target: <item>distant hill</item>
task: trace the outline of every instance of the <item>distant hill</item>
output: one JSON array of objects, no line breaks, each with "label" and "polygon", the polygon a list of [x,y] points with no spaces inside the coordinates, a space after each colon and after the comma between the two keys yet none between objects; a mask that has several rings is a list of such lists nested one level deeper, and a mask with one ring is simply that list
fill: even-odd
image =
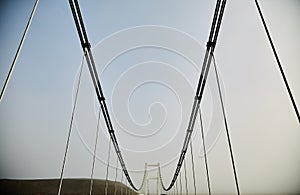
[{"label": "distant hill", "polygon": [[[0,182],[0,194],[11,195],[56,195],[58,190],[59,179],[52,179],[30,180],[18,180],[2,179]],[[67,195],[78,195],[85,194],[85,195],[89,194],[90,180],[88,179],[64,179],[62,187],[62,194]],[[134,195],[138,194],[123,184],[119,182],[108,181],[108,194],[111,195],[115,194],[115,189],[117,189],[117,195],[123,194]],[[105,195],[105,180],[101,180],[95,179],[93,185],[93,195]]]}]

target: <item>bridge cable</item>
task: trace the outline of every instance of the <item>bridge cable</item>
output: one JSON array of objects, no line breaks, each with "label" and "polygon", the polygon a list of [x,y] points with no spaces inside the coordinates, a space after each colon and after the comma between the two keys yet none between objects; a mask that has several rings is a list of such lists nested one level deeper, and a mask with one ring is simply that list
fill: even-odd
[{"label": "bridge cable", "polygon": [[2,99],[6,90],[8,84],[13,71],[16,63],[17,61],[25,39],[29,28],[34,15],[38,4],[39,2],[39,0],[36,0],[32,11],[29,19],[26,26],[20,42],[16,53],[11,66],[7,76],[5,82],[1,91],[0,98],[0,103]]},{"label": "bridge cable", "polygon": [[109,194],[108,193],[108,177],[109,173],[110,161],[111,147],[111,138],[109,141],[108,157],[108,159],[106,171],[106,178],[105,182],[106,180],[105,187],[105,195]]},{"label": "bridge cable", "polygon": [[179,176],[180,190],[180,194],[182,194],[182,187],[183,189],[182,184],[182,179],[181,175],[182,175],[180,170]]},{"label": "bridge cable", "polygon": [[89,194],[92,195],[93,185],[93,180],[94,172],[95,164],[96,156],[97,148],[99,133],[100,121],[101,111],[99,108],[98,116],[97,125],[96,136],[94,148],[93,155],[93,160],[91,174],[90,183],[90,187]]},{"label": "bridge cable", "polygon": [[[147,168],[147,164],[145,164],[144,174],[143,177],[141,185],[142,187],[139,189],[142,190],[142,188],[145,184],[146,181],[147,183],[146,178],[148,173],[146,172],[148,172]],[[159,175],[160,173],[160,166],[159,168]]]},{"label": "bridge cable", "polygon": [[206,46],[206,51],[200,76],[194,101],[190,118],[185,138],[181,152],[173,178],[170,184],[167,188],[161,181],[162,185],[162,186],[165,191],[169,191],[172,187],[177,179],[179,173],[183,162],[194,127],[195,122],[197,115],[198,110],[201,102],[208,74],[212,58],[212,55],[214,51],[222,20],[226,3],[226,0],[220,1],[222,0],[217,0],[216,6],[213,19],[211,30],[209,37],[209,39]]},{"label": "bridge cable", "polygon": [[[122,172],[121,177],[121,184],[123,184],[123,180],[124,176]],[[123,185],[121,185],[121,187],[120,192],[121,190],[121,195],[123,194]]]},{"label": "bridge cable", "polygon": [[115,179],[115,184],[114,189],[115,187],[114,191],[114,195],[118,194],[117,193],[117,186],[116,181],[117,183],[118,169],[118,160],[117,158],[116,165],[116,170],[115,168],[116,172]]},{"label": "bridge cable", "polygon": [[215,74],[217,82],[219,95],[221,103],[222,111],[223,116],[224,120],[225,127],[228,144],[230,153],[231,160],[233,172],[234,172],[234,176],[237,193],[239,195],[240,193],[238,181],[236,168],[235,166],[235,162],[233,152],[230,135],[228,126],[226,114],[225,110],[224,103],[220,86],[219,78],[218,73],[216,66],[216,61],[214,56],[213,54],[214,66]]},{"label": "bridge cable", "polygon": [[186,163],[186,158],[184,161],[184,166],[185,180],[186,194],[188,194],[188,181],[187,176]]},{"label": "bridge cable", "polygon": [[194,163],[193,148],[192,144],[192,140],[190,140],[190,147],[191,155],[192,169],[193,180],[194,190],[194,195],[196,195],[197,194],[196,185],[195,169]]},{"label": "bridge cable", "polygon": [[266,33],[271,46],[272,50],[277,62],[281,75],[283,79],[284,83],[289,95],[291,101],[296,115],[299,123],[300,123],[300,117],[298,109],[295,101],[291,90],[283,69],[278,55],[277,53],[274,45],[269,31],[266,23],[264,17],[257,0],[255,0],[255,3],[259,13],[261,19]]},{"label": "bridge cable", "polygon": [[[211,61],[211,55],[208,56],[208,54],[212,54],[215,48],[216,43],[222,19],[226,2],[226,0],[220,1],[222,0],[218,0],[216,6],[211,30],[207,47],[206,54],[204,59],[203,66],[200,76],[196,94],[189,123],[183,146],[173,178],[168,188],[165,188],[162,182],[162,186],[166,192],[171,189],[175,182],[181,169],[182,163],[186,153],[188,144],[190,140],[198,110],[200,102],[202,98],[205,85]],[[124,161],[121,153],[119,147],[109,115],[105,100],[101,87],[96,68],[92,53],[90,44],[88,41],[82,18],[77,0],[69,0],[70,5],[72,13],[79,36],[84,53],[87,51],[86,59],[98,100],[101,107],[108,131],[110,136],[116,152],[123,171],[130,185],[135,191],[139,191],[139,189],[135,187],[129,175]]]},{"label": "bridge cable", "polygon": [[69,148],[71,132],[72,132],[73,123],[75,112],[76,107],[78,98],[79,90],[82,76],[83,64],[84,60],[84,56],[83,55],[82,61],[80,67],[80,71],[76,88],[75,97],[73,105],[71,117],[69,125],[68,134],[65,149],[63,161],[63,163],[60,175],[60,179],[58,189],[58,195],[62,194],[61,193],[61,190],[63,181],[63,177],[65,166],[67,155],[68,150]]},{"label": "bridge cable", "polygon": [[127,180],[125,180],[126,190],[126,195],[128,194],[128,193]]},{"label": "bridge cable", "polygon": [[94,59],[92,53],[91,48],[84,25],[83,19],[81,15],[80,8],[77,0],[69,0],[69,2],[71,10],[75,24],[79,37],[83,51],[87,53],[86,60],[95,90],[97,98],[101,108],[102,112],[107,128],[109,134],[116,153],[118,157],[119,162],[126,177],[130,185],[135,191],[139,191],[143,186],[140,186],[140,188],[137,188],[133,183],[127,169],[122,155],[119,147],[112,123],[110,117],[103,92],[101,86]]},{"label": "bridge cable", "polygon": [[207,183],[209,195],[211,195],[210,179],[209,174],[208,164],[207,157],[206,147],[205,142],[204,133],[203,124],[201,112],[201,110],[199,107],[199,115],[200,121],[200,125],[202,140],[203,149],[204,153],[204,157],[206,172],[207,179]]},{"label": "bridge cable", "polygon": [[177,179],[175,183],[177,184],[175,184],[176,186],[176,194],[178,194],[178,186],[177,182],[178,184]]}]

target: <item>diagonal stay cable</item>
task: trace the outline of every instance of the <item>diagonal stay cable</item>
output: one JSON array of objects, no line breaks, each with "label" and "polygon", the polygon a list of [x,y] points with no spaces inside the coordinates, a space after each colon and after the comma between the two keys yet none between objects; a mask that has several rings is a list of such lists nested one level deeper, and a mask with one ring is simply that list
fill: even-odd
[{"label": "diagonal stay cable", "polygon": [[224,103],[220,86],[219,78],[218,73],[216,66],[216,61],[214,56],[213,54],[214,66],[215,74],[218,87],[219,97],[221,102],[222,112],[224,120],[226,133],[228,143],[230,154],[232,166],[233,171],[234,175],[234,177],[237,193],[239,195],[240,193],[238,181],[236,168],[235,166],[235,162],[233,152],[230,135],[228,126],[226,114],[225,110]]},{"label": "diagonal stay cable", "polygon": [[69,126],[67,141],[66,143],[64,155],[62,169],[61,168],[60,179],[58,189],[58,195],[62,194],[61,193],[61,190],[63,181],[63,177],[65,166],[66,161],[67,157],[68,148],[69,148],[71,132],[72,132],[73,123],[75,112],[76,107],[78,98],[79,91],[82,75],[83,66],[84,58],[85,54],[82,59],[79,76],[76,89],[74,102],[72,110],[71,118]]},{"label": "diagonal stay cable", "polygon": [[255,3],[256,5],[261,19],[265,30],[271,46],[273,52],[277,62],[281,75],[283,79],[284,83],[289,95],[291,101],[296,115],[299,123],[300,123],[300,117],[298,109],[295,101],[293,95],[286,77],[277,53],[273,42],[269,31],[265,21],[264,18],[263,14],[261,10],[257,0],[255,0]]},{"label": "diagonal stay cable", "polygon": [[90,185],[89,194],[92,195],[93,187],[93,181],[94,171],[96,156],[97,148],[99,133],[100,122],[101,110],[99,109],[97,124],[96,137],[94,148],[93,157],[92,168],[91,172]]}]

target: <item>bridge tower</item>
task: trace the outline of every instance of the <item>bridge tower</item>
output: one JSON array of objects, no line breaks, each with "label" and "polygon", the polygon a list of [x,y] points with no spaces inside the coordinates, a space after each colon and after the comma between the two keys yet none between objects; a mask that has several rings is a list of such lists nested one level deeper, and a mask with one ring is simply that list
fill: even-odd
[{"label": "bridge tower", "polygon": [[[146,162],[145,166],[146,170],[145,181],[145,193],[143,194],[148,195],[149,195],[149,181],[154,180],[158,181],[157,182],[157,191],[156,189],[157,195],[160,195],[161,193],[161,183],[160,179],[159,172],[160,163],[154,164],[147,164]],[[155,168],[157,173],[155,174],[157,175],[153,177],[149,177],[148,171],[150,170],[147,168]]]}]

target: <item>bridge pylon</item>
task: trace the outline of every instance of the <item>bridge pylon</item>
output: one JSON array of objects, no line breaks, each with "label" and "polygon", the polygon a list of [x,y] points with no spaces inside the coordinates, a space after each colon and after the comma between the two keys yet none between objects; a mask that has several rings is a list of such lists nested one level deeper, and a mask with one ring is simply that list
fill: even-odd
[{"label": "bridge pylon", "polygon": [[[144,195],[149,195],[149,181],[154,180],[158,181],[157,182],[157,191],[156,189],[157,195],[160,195],[161,193],[161,184],[159,172],[160,163],[154,164],[149,164],[145,163],[145,167],[146,173],[145,178],[145,182]],[[156,172],[156,176],[152,177],[149,177],[148,171],[150,170],[147,168],[155,168],[157,173]]]}]

